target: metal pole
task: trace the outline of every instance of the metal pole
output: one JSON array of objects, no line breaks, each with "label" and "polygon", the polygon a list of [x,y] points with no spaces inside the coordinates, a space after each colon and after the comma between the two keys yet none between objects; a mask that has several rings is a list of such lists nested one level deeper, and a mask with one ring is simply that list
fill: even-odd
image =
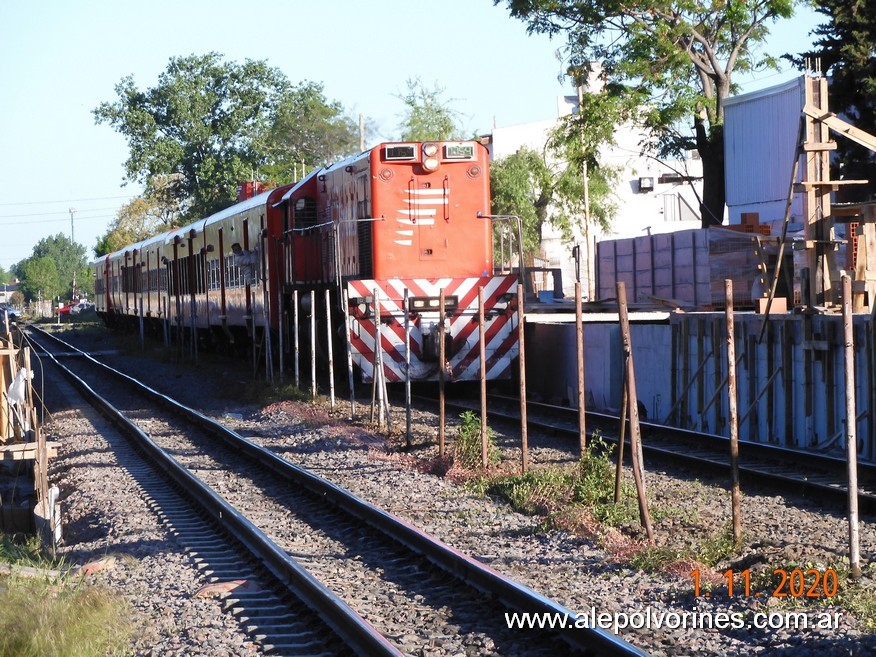
[{"label": "metal pole", "polygon": [[484,289],[481,285],[478,290],[478,310],[479,344],[480,381],[481,401],[481,445],[482,449],[481,458],[482,467],[486,468],[488,461],[487,403],[486,394],[486,355],[484,293]]},{"label": "metal pole", "polygon": [[310,290],[310,349],[311,371],[311,390],[312,400],[316,400],[317,392],[316,361],[316,319],[315,290]]},{"label": "metal pole", "polygon": [[525,358],[525,329],[524,292],[522,284],[517,286],[518,321],[519,361],[519,374],[520,382],[519,391],[521,426],[521,469],[524,474],[529,470],[527,411],[526,377]]},{"label": "metal pole", "polygon": [[300,342],[299,319],[299,297],[298,290],[293,290],[293,322],[294,352],[294,379],[295,387],[300,389]]},{"label": "metal pole", "polygon": [[345,336],[345,340],[347,363],[348,385],[350,394],[350,415],[351,421],[355,416],[355,403],[354,382],[352,356],[352,348],[350,332],[349,302],[347,289],[342,291]]},{"label": "metal pole", "polygon": [[328,371],[329,377],[330,403],[330,408],[334,411],[335,403],[334,372],[333,369],[333,347],[332,343],[333,339],[331,312],[330,290],[326,288],[325,293],[326,331],[327,339]]},{"label": "metal pole", "polygon": [[576,337],[577,371],[578,401],[578,415],[579,433],[580,453],[582,458],[586,455],[587,445],[585,415],[584,358],[583,327],[582,298],[581,282],[575,282]]},{"label": "metal pole", "polygon": [[728,396],[728,420],[730,436],[731,497],[733,534],[736,547],[741,547],[742,541],[741,501],[739,473],[738,415],[737,402],[735,338],[733,296],[733,289],[732,280],[725,278],[725,311],[727,328],[726,333]]},{"label": "metal pole", "polygon": [[411,388],[410,365],[411,356],[410,341],[410,324],[409,301],[409,289],[405,287],[403,300],[404,308],[405,351],[405,395],[406,417],[406,443],[407,447],[411,447],[412,429]]},{"label": "metal pole", "polygon": [[842,281],[843,292],[842,309],[844,335],[846,414],[846,442],[848,481],[849,521],[849,555],[851,575],[855,579],[861,578],[862,574],[860,559],[860,538],[858,504],[857,457],[856,416],[854,358],[854,344],[851,281],[849,276],[843,274]]},{"label": "metal pole", "polygon": [[619,310],[619,317],[626,368],[628,403],[630,422],[632,468],[637,490],[638,499],[641,521],[646,531],[649,540],[653,545],[653,535],[647,501],[641,445],[641,435],[638,411],[638,403],[635,382],[635,375],[625,288],[625,284],[620,280],[616,285]]},{"label": "metal pole", "polygon": [[139,335],[140,345],[141,351],[145,350],[145,332],[144,328],[143,305],[142,295],[139,300],[139,316],[138,320],[139,324]]},{"label": "metal pole", "polygon": [[445,454],[445,376],[446,356],[444,331],[445,325],[445,291],[442,287],[439,292],[439,318],[438,327],[439,349],[439,370],[438,374],[439,382],[439,433],[438,437],[439,457],[443,458]]},{"label": "metal pole", "polygon": [[374,311],[375,333],[375,351],[374,364],[375,362],[374,382],[377,404],[378,428],[383,428],[386,415],[385,406],[386,402],[384,394],[384,370],[383,372],[382,342],[381,303],[379,297],[379,291],[376,287],[374,290]]}]

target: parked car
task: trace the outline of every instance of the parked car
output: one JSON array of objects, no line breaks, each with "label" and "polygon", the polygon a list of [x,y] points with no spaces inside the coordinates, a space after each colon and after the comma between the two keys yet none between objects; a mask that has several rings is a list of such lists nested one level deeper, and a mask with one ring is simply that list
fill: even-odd
[{"label": "parked car", "polygon": [[94,307],[94,304],[84,300],[70,307],[70,314],[78,314]]},{"label": "parked car", "polygon": [[17,321],[21,316],[20,312],[10,307],[6,306],[2,306],[0,309],[0,322],[7,318],[11,322]]}]

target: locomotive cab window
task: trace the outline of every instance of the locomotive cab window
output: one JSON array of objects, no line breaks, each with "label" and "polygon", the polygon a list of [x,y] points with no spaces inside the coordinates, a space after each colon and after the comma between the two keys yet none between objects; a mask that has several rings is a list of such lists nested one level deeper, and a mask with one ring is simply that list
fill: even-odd
[{"label": "locomotive cab window", "polygon": [[295,200],[294,209],[293,224],[295,228],[306,228],[317,224],[317,204],[315,198],[308,196],[304,196]]}]

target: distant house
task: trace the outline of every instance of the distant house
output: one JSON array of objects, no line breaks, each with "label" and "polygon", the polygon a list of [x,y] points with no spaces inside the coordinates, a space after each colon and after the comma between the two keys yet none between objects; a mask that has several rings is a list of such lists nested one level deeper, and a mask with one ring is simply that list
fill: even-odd
[{"label": "distant house", "polygon": [[13,293],[17,291],[21,281],[15,280],[15,282],[0,284],[0,304],[10,304]]}]

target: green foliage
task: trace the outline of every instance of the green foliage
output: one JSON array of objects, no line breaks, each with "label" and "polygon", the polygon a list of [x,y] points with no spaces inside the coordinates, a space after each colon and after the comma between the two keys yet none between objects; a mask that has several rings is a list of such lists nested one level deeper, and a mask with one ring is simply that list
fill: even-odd
[{"label": "green foliage", "polygon": [[[544,226],[549,223],[559,229],[567,241],[573,238],[573,228],[584,228],[585,212],[581,141],[574,126],[565,121],[554,132],[548,145],[548,153],[551,166],[543,155],[524,146],[513,154],[495,161],[491,167],[492,213],[496,215],[507,215],[521,217],[525,262],[531,265],[534,257],[539,255]],[[588,170],[590,222],[608,227],[616,212],[613,191],[618,172],[609,167],[600,167],[589,152],[586,158],[592,162]],[[516,231],[514,224],[499,224],[500,228]],[[511,233],[516,244],[516,232]]]},{"label": "green foliage", "polygon": [[[482,451],[481,420],[480,416],[471,411],[465,411],[460,416],[462,421],[457,430],[457,435],[454,444],[454,461],[462,467],[470,469],[479,469],[482,464]],[[500,461],[500,452],[495,442],[495,432],[487,427],[487,465],[495,464]]]},{"label": "green foliage", "polygon": [[173,185],[167,182],[167,177],[161,176],[152,180],[153,186],[159,183],[160,178],[165,181],[158,189],[134,198],[120,209],[107,231],[99,240],[95,248],[95,255],[99,257],[116,251],[128,245],[158,234],[180,224],[181,220],[181,207],[175,202],[176,196],[172,189]]},{"label": "green foliage", "polygon": [[442,97],[444,90],[436,85],[434,89],[427,89],[420,80],[420,78],[407,80],[407,92],[398,96],[406,106],[400,126],[402,141],[422,141],[453,140],[461,138],[461,131],[457,125],[458,113],[454,111]]},{"label": "green foliage", "polygon": [[[768,23],[791,16],[798,0],[731,0],[713,3],[691,2],[687,0],[650,0],[624,4],[612,0],[505,0],[511,15],[526,22],[528,32],[564,36],[571,77],[582,87],[595,72],[593,62],[600,63],[604,98],[601,112],[591,113],[588,120],[604,132],[618,125],[621,118],[637,121],[652,131],[652,142],[663,154],[698,148],[704,164],[704,223],[720,222],[724,210],[723,133],[715,128],[723,123],[724,101],[733,90],[732,75],[735,71],[750,72],[776,65],[774,59],[757,57],[754,49],[768,38]],[[693,121],[696,130],[693,137],[678,128]]]},{"label": "green foliage", "polygon": [[42,568],[55,568],[59,566],[60,562],[47,556],[43,546],[38,537],[34,536],[16,536],[0,533],[0,562]]},{"label": "green foliage", "polygon": [[487,492],[505,499],[517,510],[527,514],[550,515],[567,507],[580,507],[588,509],[597,520],[611,524],[629,521],[632,514],[623,501],[620,505],[614,505],[614,467],[611,461],[611,451],[605,441],[598,434],[594,434],[582,459],[572,468],[544,468],[521,474],[502,476],[491,481],[487,487]]},{"label": "green foliage", "polygon": [[93,279],[86,254],[86,248],[80,244],[73,242],[62,234],[58,234],[52,237],[42,239],[35,246],[31,256],[15,265],[14,269],[21,282],[21,290],[27,299],[36,299],[41,292],[43,299],[59,296],[66,298],[70,296],[73,290],[73,282],[75,277],[77,292],[89,294],[93,293]]},{"label": "green foliage", "polygon": [[[543,226],[548,219],[547,210],[552,198],[554,183],[553,176],[541,154],[524,147],[513,154],[495,161],[491,166],[492,211],[493,215],[510,215],[520,217],[522,221],[524,254],[527,263],[532,263],[532,257],[539,254]],[[501,230],[510,226],[515,243],[517,238],[515,225],[504,223],[499,225]]]},{"label": "green foliage", "polygon": [[359,144],[358,125],[344,114],[344,109],[340,103],[327,101],[323,92],[323,85],[312,82],[303,82],[288,91],[279,102],[272,124],[264,136],[258,140],[258,146],[263,147],[269,158],[262,169],[271,180],[293,181],[297,172],[306,166],[310,169],[330,164],[357,152]]},{"label": "green foliage", "polygon": [[183,220],[206,216],[235,202],[239,181],[289,175],[293,163],[306,158],[312,166],[349,150],[354,130],[351,122],[341,117],[341,105],[324,100],[321,85],[307,82],[293,87],[282,72],[263,61],[224,62],[221,54],[213,53],[172,58],[154,87],[141,92],[130,75],[115,86],[117,101],[101,103],[93,112],[97,123],[107,123],[128,139],[129,157],[125,164],[127,178],[147,185],[148,196],[155,196],[155,180],[171,179],[172,202],[182,210]]},{"label": "green foliage", "polygon": [[[827,18],[814,32],[818,39],[812,52],[805,53],[794,61],[801,67],[805,66],[805,56],[820,58],[823,70],[830,74],[830,101],[831,111],[844,114],[851,123],[872,134],[876,134],[876,4],[862,0],[821,0],[815,10]],[[876,193],[876,154],[855,142],[839,137],[837,141],[837,157],[831,164],[840,170],[832,177],[852,179],[869,180],[869,184],[844,187],[840,192],[842,201],[863,201],[871,199]]]},{"label": "green foliage", "polygon": [[0,589],[0,657],[100,657],[126,654],[133,631],[132,623],[127,617],[124,603],[121,599],[105,590],[89,586],[59,586],[40,580],[6,579]]}]

